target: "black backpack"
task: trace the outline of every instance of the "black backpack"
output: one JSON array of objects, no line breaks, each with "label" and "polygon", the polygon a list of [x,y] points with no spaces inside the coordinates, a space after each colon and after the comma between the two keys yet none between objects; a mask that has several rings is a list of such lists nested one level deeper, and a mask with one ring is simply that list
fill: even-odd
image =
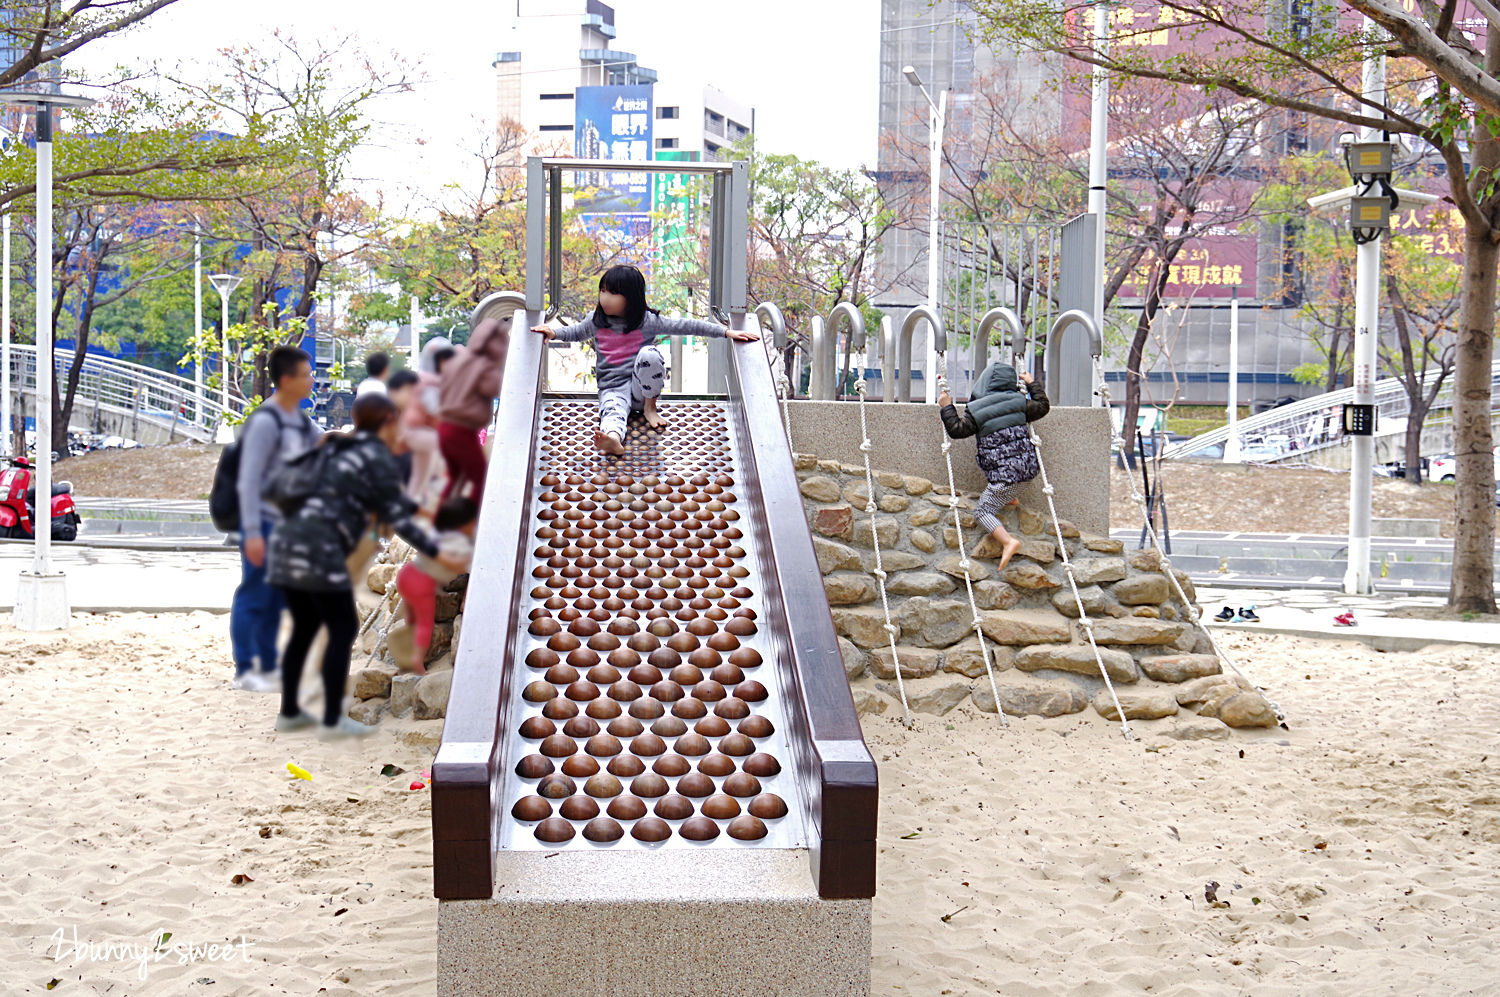
[{"label": "black backpack", "polygon": [[268,477],[262,489],[262,498],[279,509],[283,516],[289,517],[295,514],[307,500],[314,495],[326,477],[329,466],[338,453],[355,442],[352,436],[333,434],[316,446],[282,463]]},{"label": "black backpack", "polygon": [[[225,533],[234,533],[240,531],[240,513],[237,488],[237,482],[240,454],[240,439],[225,446],[216,467],[209,496],[209,510],[211,520],[215,528]],[[248,428],[248,421],[261,411],[267,411],[278,421],[278,430],[285,428],[280,415],[271,410],[271,405],[263,404],[252,412],[245,422]]]}]

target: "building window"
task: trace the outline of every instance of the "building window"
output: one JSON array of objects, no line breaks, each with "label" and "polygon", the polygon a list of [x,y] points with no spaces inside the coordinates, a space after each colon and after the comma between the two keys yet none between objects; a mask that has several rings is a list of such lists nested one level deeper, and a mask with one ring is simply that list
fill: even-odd
[{"label": "building window", "polygon": [[728,129],[726,134],[733,139],[742,139],[748,135],[749,131],[747,127],[736,122],[731,119],[728,122]]},{"label": "building window", "polygon": [[560,125],[542,125],[538,128],[540,132],[569,132],[573,131],[574,125],[562,124]]},{"label": "building window", "polygon": [[655,149],[675,149],[679,147],[678,139],[674,138],[659,138],[655,140]]},{"label": "building window", "polygon": [[544,93],[539,95],[539,100],[570,100],[574,99],[574,94],[570,92],[564,93]]},{"label": "building window", "polygon": [[675,119],[679,118],[680,110],[679,106],[658,106],[656,109],[656,119]]},{"label": "building window", "polygon": [[712,156],[716,156],[720,151],[722,147],[712,142],[705,141],[705,150],[707,155]]}]

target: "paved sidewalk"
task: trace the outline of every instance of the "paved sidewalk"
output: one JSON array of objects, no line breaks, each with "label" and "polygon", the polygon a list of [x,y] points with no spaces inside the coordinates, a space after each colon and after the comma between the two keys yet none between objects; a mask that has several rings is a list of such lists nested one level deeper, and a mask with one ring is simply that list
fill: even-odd
[{"label": "paved sidewalk", "polygon": [[[73,611],[178,612],[201,610],[226,613],[240,574],[239,557],[235,548],[188,552],[88,547],[57,544],[53,546],[53,566],[66,574],[69,597]],[[8,610],[14,606],[20,571],[30,569],[33,554],[29,544],[0,545],[0,609]]]},{"label": "paved sidewalk", "polygon": [[[1349,596],[1336,592],[1316,590],[1276,590],[1198,586],[1197,593],[1206,623],[1213,628],[1279,633],[1327,639],[1356,640],[1385,651],[1411,651],[1435,644],[1500,646],[1500,623],[1413,619],[1389,615],[1396,607],[1443,606],[1447,600],[1441,596],[1379,594],[1372,596]],[[1261,623],[1233,622],[1220,623],[1210,618],[1226,605],[1236,609],[1253,605]],[[1347,628],[1333,623],[1333,617],[1346,610],[1353,611],[1357,625]]]}]

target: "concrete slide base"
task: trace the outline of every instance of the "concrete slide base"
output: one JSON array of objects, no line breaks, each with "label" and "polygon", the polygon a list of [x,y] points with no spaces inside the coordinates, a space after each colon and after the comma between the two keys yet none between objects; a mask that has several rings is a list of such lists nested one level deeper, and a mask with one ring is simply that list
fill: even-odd
[{"label": "concrete slide base", "polygon": [[807,852],[799,849],[712,850],[687,846],[648,852],[503,851],[498,854],[495,895],[487,900],[439,901],[436,987],[439,997],[725,997],[780,997],[864,997],[870,993],[871,900],[821,900],[812,884]]}]

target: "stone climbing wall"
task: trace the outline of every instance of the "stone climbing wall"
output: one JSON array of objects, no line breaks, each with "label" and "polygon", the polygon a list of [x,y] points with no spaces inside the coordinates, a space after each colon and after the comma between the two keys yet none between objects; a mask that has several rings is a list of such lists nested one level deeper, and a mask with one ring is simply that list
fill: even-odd
[{"label": "stone climbing wall", "polygon": [[[967,701],[982,711],[996,711],[960,567],[958,529],[963,529],[983,635],[988,641],[1001,705],[1007,713],[1052,716],[1090,710],[1117,720],[1092,650],[1077,623],[1078,607],[1062,571],[1058,544],[1065,544],[1102,657],[1128,719],[1180,718],[1172,729],[1184,737],[1228,736],[1228,726],[1273,726],[1275,715],[1261,694],[1223,674],[1206,635],[1179,600],[1155,551],[1126,551],[1119,540],[1082,534],[1063,520],[1060,537],[1041,511],[1024,506],[1004,511],[1006,527],[1024,543],[1004,572],[997,571],[998,546],[975,524],[975,494],[959,494],[957,527],[947,488],[921,477],[888,472],[875,473],[875,517],[864,511],[869,499],[863,467],[798,454],[796,465],[815,547],[849,679],[861,713],[899,711],[895,661],[898,657],[912,711],[940,715]],[[893,654],[873,570],[878,536],[897,642]],[[1183,572],[1176,575],[1187,597],[1194,598],[1193,585]]]},{"label": "stone climbing wall", "polygon": [[[1066,545],[1103,660],[1129,720],[1173,718],[1167,732],[1181,738],[1228,737],[1230,727],[1275,726],[1276,718],[1265,698],[1246,683],[1224,674],[1204,631],[1190,620],[1154,551],[1125,550],[1120,540],[1084,534],[1063,520],[1060,539],[1042,510],[1024,506],[1004,511],[1007,528],[1024,542],[1005,572],[997,571],[998,550],[973,520],[976,494],[959,494],[959,527],[955,527],[947,489],[926,478],[884,471],[875,473],[876,522],[870,524],[863,467],[797,454],[796,465],[815,548],[851,688],[861,713],[900,712],[894,660],[898,655],[912,711],[940,715],[966,702],[993,714],[995,707],[959,566],[958,529],[962,527],[975,581],[975,596],[1003,710],[1009,715],[1055,716],[1088,710],[1117,720],[1091,649],[1077,624],[1078,611],[1061,569],[1059,543]],[[394,599],[369,599],[360,612],[379,614],[363,637],[353,666],[351,717],[373,723],[384,713],[432,720],[444,716],[465,577],[442,594],[427,676],[398,673],[380,636]],[[879,536],[898,645],[893,655],[873,571],[875,535]],[[393,563],[373,566],[368,577],[371,592],[384,595],[396,571]],[[1187,598],[1196,597],[1190,579],[1176,572]],[[391,562],[399,562],[406,550],[397,540]]]}]

